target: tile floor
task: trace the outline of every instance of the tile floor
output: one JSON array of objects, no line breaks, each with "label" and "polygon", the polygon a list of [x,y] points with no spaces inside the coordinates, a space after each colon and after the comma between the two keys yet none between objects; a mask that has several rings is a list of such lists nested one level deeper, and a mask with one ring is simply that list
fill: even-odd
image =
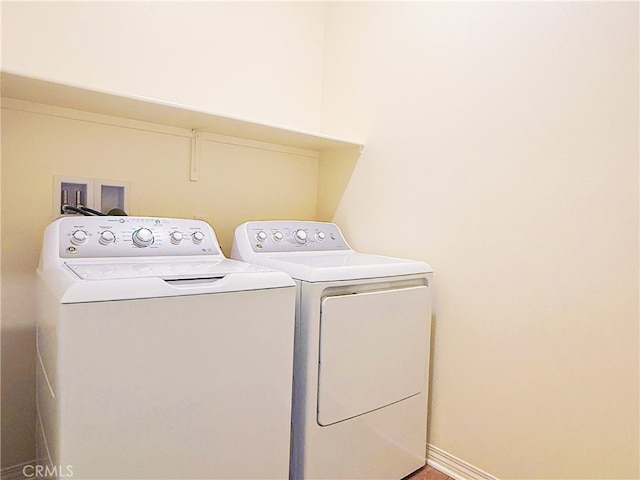
[{"label": "tile floor", "polygon": [[419,470],[411,475],[405,478],[404,480],[455,480],[443,473],[427,465],[423,468]]}]

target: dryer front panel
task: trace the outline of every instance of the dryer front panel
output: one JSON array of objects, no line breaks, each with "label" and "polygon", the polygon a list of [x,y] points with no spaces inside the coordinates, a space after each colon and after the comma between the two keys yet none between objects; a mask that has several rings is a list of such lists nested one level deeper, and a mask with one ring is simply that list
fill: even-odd
[{"label": "dryer front panel", "polygon": [[386,406],[418,394],[426,389],[426,373],[429,351],[430,297],[426,286],[413,287],[325,297],[321,305],[318,376],[318,407],[317,420],[320,425],[327,426]]}]

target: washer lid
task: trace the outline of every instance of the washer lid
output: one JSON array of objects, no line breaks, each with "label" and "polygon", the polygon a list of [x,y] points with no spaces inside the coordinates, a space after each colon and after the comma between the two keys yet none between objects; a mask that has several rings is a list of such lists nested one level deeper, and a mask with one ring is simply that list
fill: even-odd
[{"label": "washer lid", "polygon": [[200,259],[185,260],[181,259],[165,260],[161,258],[150,261],[146,259],[128,259],[128,261],[100,261],[94,258],[91,262],[71,261],[63,262],[66,266],[82,280],[100,280],[151,277],[158,277],[164,280],[221,277],[231,273],[258,271],[256,267],[226,259],[208,260],[204,257]]},{"label": "washer lid", "polygon": [[352,251],[342,252],[310,252],[271,254],[260,254],[246,260],[247,261],[285,272],[295,279],[310,282],[323,282],[397,276],[402,275],[423,274],[432,272],[431,267],[425,262],[360,253]]},{"label": "washer lid", "polygon": [[47,270],[39,269],[38,275],[50,289],[59,303],[65,304],[193,295],[212,294],[279,288],[293,288],[295,285],[292,279],[285,273],[224,258],[220,262],[201,260],[194,258],[183,262],[174,257],[173,261],[150,261],[150,259],[129,259],[129,261],[78,261],[61,263],[60,268]]}]

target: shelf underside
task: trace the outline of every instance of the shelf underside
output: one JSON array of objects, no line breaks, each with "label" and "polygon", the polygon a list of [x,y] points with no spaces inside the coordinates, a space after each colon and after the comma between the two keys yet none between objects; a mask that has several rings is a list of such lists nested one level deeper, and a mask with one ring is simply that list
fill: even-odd
[{"label": "shelf underside", "polygon": [[42,80],[10,73],[2,72],[1,87],[3,97],[113,116],[206,132],[318,151],[340,148],[351,148],[362,149],[364,143],[355,141],[246,120],[202,111],[183,106],[170,104],[147,98],[126,96],[96,91]]}]

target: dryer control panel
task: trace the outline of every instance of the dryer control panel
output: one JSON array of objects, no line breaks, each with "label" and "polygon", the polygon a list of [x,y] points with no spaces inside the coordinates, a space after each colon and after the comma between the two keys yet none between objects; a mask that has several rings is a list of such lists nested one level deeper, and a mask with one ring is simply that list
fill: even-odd
[{"label": "dryer control panel", "polygon": [[337,225],[325,222],[297,221],[257,221],[247,223],[242,226],[248,242],[254,252],[282,252],[351,250]]},{"label": "dryer control panel", "polygon": [[184,219],[117,216],[87,216],[63,218],[59,220],[59,257],[66,258],[118,257],[205,255],[222,255],[213,229],[205,221]]}]

